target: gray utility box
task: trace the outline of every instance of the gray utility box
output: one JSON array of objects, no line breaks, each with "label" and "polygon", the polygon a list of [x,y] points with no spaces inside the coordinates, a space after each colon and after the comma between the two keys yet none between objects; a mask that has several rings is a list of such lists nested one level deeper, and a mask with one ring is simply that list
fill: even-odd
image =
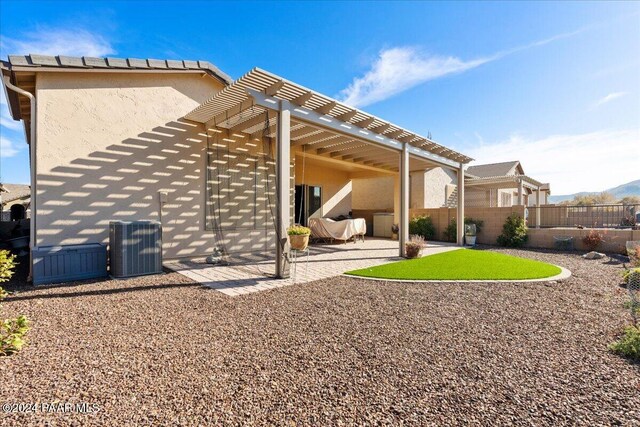
[{"label": "gray utility box", "polygon": [[110,262],[110,275],[116,278],[121,278],[161,273],[162,269],[162,230],[161,223],[156,221],[111,221],[109,226]]},{"label": "gray utility box", "polygon": [[32,277],[34,285],[50,284],[97,278],[107,277],[107,250],[105,245],[97,243],[90,244],[57,246],[45,246],[33,249],[33,268]]}]

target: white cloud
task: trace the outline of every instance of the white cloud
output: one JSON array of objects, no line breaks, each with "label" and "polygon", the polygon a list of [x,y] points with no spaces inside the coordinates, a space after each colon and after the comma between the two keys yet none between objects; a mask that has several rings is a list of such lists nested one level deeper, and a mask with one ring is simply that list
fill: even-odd
[{"label": "white cloud", "polygon": [[344,103],[354,106],[365,106],[386,99],[422,83],[452,74],[461,73],[487,63],[524,50],[545,45],[552,42],[569,37],[584,31],[582,30],[561,34],[525,45],[499,52],[489,56],[468,60],[464,60],[454,56],[427,55],[415,47],[396,47],[381,50],[378,56],[372,64],[369,70],[361,77],[354,78],[347,88],[343,89],[338,96]]},{"label": "white cloud", "polygon": [[20,150],[15,143],[11,140],[0,135],[0,158],[7,158],[15,156]]},{"label": "white cloud", "polygon": [[582,134],[568,135],[554,135],[538,139],[513,134],[508,140],[496,143],[477,145],[463,151],[477,160],[472,164],[479,164],[515,160],[521,160],[526,174],[537,180],[551,183],[552,194],[569,194],[581,191],[600,191],[640,178],[637,162],[640,157],[640,129],[613,131],[600,131]]},{"label": "white cloud", "polygon": [[114,54],[115,51],[110,42],[101,35],[82,29],[65,29],[44,27],[40,27],[35,31],[24,33],[24,36],[18,39],[16,38],[2,37],[0,41],[0,48],[3,56],[10,54],[32,54],[80,56],[86,56],[99,57]]},{"label": "white cloud", "polygon": [[347,104],[355,106],[365,106],[388,98],[394,95],[424,82],[446,75],[463,72],[487,62],[491,59],[479,59],[467,61],[451,56],[447,57],[441,56],[426,56],[413,47],[397,47],[381,51],[371,68],[363,77],[355,78],[349,86],[340,92],[340,98]]},{"label": "white cloud", "polygon": [[593,108],[596,108],[612,101],[616,99],[624,96],[628,94],[628,92],[614,92],[605,96],[594,103]]}]

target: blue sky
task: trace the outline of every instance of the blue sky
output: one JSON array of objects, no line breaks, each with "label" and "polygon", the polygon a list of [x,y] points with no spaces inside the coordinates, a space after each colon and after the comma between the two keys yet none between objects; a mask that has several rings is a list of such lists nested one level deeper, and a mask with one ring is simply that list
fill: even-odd
[{"label": "blue sky", "polygon": [[[211,61],[235,79],[256,65],[326,94],[331,95],[424,135],[430,132],[435,140],[484,162],[521,160],[528,175],[552,184],[553,194],[605,189],[640,177],[640,3],[548,3],[426,3],[251,2],[243,3],[181,2],[32,2],[4,0],[0,3],[0,52],[4,60],[9,52],[173,59],[198,59]],[[1,130],[1,177],[3,182],[28,182],[28,151],[19,122],[11,123],[3,98]]]}]

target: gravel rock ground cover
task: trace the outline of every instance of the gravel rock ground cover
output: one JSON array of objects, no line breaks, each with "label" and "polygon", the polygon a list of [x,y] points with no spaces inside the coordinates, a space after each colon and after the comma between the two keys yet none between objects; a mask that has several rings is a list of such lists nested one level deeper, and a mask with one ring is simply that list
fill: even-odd
[{"label": "gravel rock ground cover", "polygon": [[99,404],[100,411],[93,414],[0,414],[0,425],[267,425],[455,425],[640,425],[640,367],[609,353],[606,347],[629,319],[620,285],[621,266],[606,259],[587,261],[574,254],[509,250],[499,251],[537,259],[570,268],[574,275],[563,283],[383,283],[343,277],[232,298],[202,287],[177,274],[43,289],[24,289],[5,302],[5,315],[25,313],[33,320],[29,346],[15,356],[0,359],[0,402],[85,402]]}]

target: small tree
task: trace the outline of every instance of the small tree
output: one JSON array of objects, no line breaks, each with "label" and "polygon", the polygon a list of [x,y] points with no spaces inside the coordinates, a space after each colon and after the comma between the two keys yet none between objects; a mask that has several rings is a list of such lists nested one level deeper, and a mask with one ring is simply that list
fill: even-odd
[{"label": "small tree", "polygon": [[506,220],[503,226],[502,234],[497,237],[497,242],[500,246],[511,247],[521,247],[528,241],[527,227],[524,219],[515,213],[512,213]]}]

